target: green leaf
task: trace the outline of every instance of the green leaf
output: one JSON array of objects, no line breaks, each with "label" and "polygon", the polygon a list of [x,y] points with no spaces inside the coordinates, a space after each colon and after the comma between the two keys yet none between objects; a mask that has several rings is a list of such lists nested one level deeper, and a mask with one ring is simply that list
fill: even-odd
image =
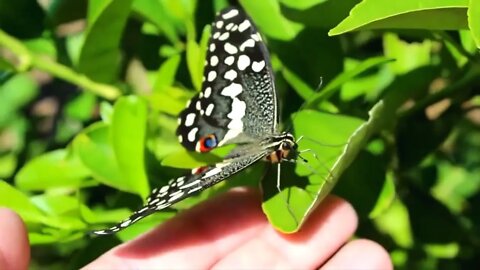
[{"label": "green leaf", "polygon": [[392,61],[392,59],[384,57],[373,57],[366,60],[355,66],[353,69],[344,71],[328,83],[322,90],[322,91],[314,95],[308,102],[306,107],[312,107],[318,104],[332,96],[336,92],[341,89],[340,87],[347,82],[352,79],[366,71]]},{"label": "green leaf", "polygon": [[82,217],[86,222],[92,224],[96,224],[115,223],[121,220],[123,220],[131,214],[130,210],[125,208],[117,209],[108,209],[108,211],[98,210],[90,210],[86,205],[81,205],[80,210]]},{"label": "green leaf", "polygon": [[299,143],[299,150],[311,149],[300,155],[308,160],[308,165],[298,162],[296,172],[300,177],[289,174],[288,164],[282,164],[282,169],[288,174],[282,173],[281,179],[282,192],[277,194],[275,186],[275,179],[261,182],[264,192],[264,202],[262,207],[270,222],[280,231],[290,233],[297,231],[313,208],[326,197],[342,173],[350,164],[363,146],[375,126],[373,115],[377,114],[378,108],[373,108],[372,113],[372,118],[366,123],[358,119],[346,116],[328,114],[307,110],[299,112],[294,118],[294,126],[297,137],[305,136]]},{"label": "green leaf", "polygon": [[79,209],[80,205],[79,198],[74,196],[69,195],[57,194],[44,194],[40,195],[31,197],[31,202],[36,205],[36,207],[40,209],[45,213],[49,215],[56,215],[54,216],[63,215],[71,215],[79,217]]},{"label": "green leaf", "polygon": [[89,120],[94,112],[95,107],[96,103],[96,97],[93,93],[83,92],[77,97],[70,101],[65,108],[65,112],[68,116],[78,120],[85,121]]},{"label": "green leaf", "polygon": [[280,0],[281,3],[289,7],[302,10],[305,9],[307,9],[319,4],[326,2],[328,0]]},{"label": "green leaf", "polygon": [[86,167],[90,170],[95,179],[102,183],[130,193],[132,190],[122,173],[116,160],[113,148],[110,141],[110,131],[107,124],[100,122],[91,125],[74,138],[73,145],[74,149],[84,165]]},{"label": "green leaf", "polygon": [[12,120],[12,115],[16,113],[16,111],[20,109],[33,99],[38,93],[38,87],[35,82],[31,77],[26,74],[17,74],[11,78],[2,85],[0,85],[0,127],[3,127],[11,118]]},{"label": "green leaf", "polygon": [[[374,210],[381,197],[382,191],[387,182],[386,175],[386,166],[385,161],[388,160],[385,155],[375,155],[365,151],[361,151],[357,157],[349,167],[343,174],[334,189],[333,193],[345,199],[351,203],[355,209],[360,219],[366,219]],[[387,202],[385,208],[388,208],[389,204]],[[375,211],[377,211],[377,212],[381,211],[381,207]],[[395,192],[392,197],[395,198]]]},{"label": "green leaf", "polygon": [[[349,15],[349,11],[362,0],[347,0],[337,1],[333,0],[323,1],[317,1],[322,2],[306,9],[295,8],[293,5],[295,5],[297,1],[291,0],[282,0],[283,2],[287,1],[292,4],[287,7],[282,7],[282,14],[288,19],[295,22],[303,24],[305,26],[326,29],[330,29],[339,24],[343,19]],[[318,16],[321,14],[328,14],[328,16]]]},{"label": "green leaf", "polygon": [[161,162],[162,166],[167,166],[177,168],[181,168],[190,169],[215,163],[221,161],[219,157],[213,154],[209,153],[199,153],[188,151],[183,148],[174,153],[167,156]]},{"label": "green leaf", "polygon": [[27,195],[18,190],[7,183],[3,180],[0,180],[0,206],[9,208],[13,210],[20,215],[25,222],[39,223],[45,220],[45,216],[30,200]]},{"label": "green leaf", "polygon": [[281,12],[278,1],[272,0],[254,1],[256,0],[240,0],[240,2],[243,7],[252,18],[257,26],[260,28],[262,33],[272,38],[284,41],[292,40],[302,29],[302,25],[291,22],[284,18]]},{"label": "green leaf", "polygon": [[302,98],[306,100],[313,96],[314,93],[315,95],[315,90],[310,87],[307,83],[303,82],[301,78],[286,68],[282,68],[282,74],[287,82],[293,87],[297,94],[301,96]]},{"label": "green leaf", "polygon": [[468,10],[467,15],[468,13],[468,23],[470,30],[477,47],[478,48],[480,49],[480,19],[479,21],[480,15],[480,2],[475,0],[470,0],[469,3]]},{"label": "green leaf", "polygon": [[193,34],[188,35],[186,56],[187,58],[187,65],[190,72],[191,79],[195,89],[199,91],[201,89],[203,73],[205,58],[206,60],[207,46],[211,31],[210,26],[206,25],[204,29],[201,40],[199,45],[195,40]]},{"label": "green leaf", "polygon": [[111,127],[110,128],[112,144],[116,159],[123,177],[133,193],[139,194],[142,198],[146,198],[150,190],[145,170],[145,144],[147,116],[147,107],[145,102],[137,96],[129,96],[127,97],[122,97],[115,103]]},{"label": "green leaf", "polygon": [[16,185],[22,189],[29,190],[46,190],[51,188],[66,187],[79,188],[85,180],[90,174],[89,170],[81,163],[77,156],[64,149],[60,149],[42,155],[31,160],[19,170],[15,178]]},{"label": "green leaf", "polygon": [[17,164],[17,156],[11,153],[4,155],[0,156],[0,179],[10,177],[15,171]]},{"label": "green leaf", "polygon": [[173,85],[175,81],[175,76],[179,65],[181,60],[181,55],[178,54],[171,57],[164,62],[161,66],[157,72],[153,86],[153,92],[163,92],[169,87]]},{"label": "green leaf", "polygon": [[104,101],[100,103],[100,116],[103,122],[107,124],[111,124],[111,121],[113,113],[113,106],[109,103]]},{"label": "green leaf", "polygon": [[425,40],[421,43],[412,43],[406,42],[400,39],[397,35],[388,33],[384,35],[384,46],[385,56],[392,59],[396,60],[388,65],[391,67],[396,74],[403,74],[417,68],[431,64],[431,52],[433,48],[433,43],[429,40]]},{"label": "green leaf", "polygon": [[[312,27],[304,29],[296,35],[295,39],[289,41],[269,40],[268,46],[272,49],[278,57],[284,67],[297,76],[302,81],[314,89],[318,86],[320,82],[327,83],[340,73],[343,69],[342,62],[337,60],[343,57],[339,38],[334,38],[328,37],[326,31]],[[305,63],[309,63],[309,67],[305,68]]]},{"label": "green leaf", "polygon": [[165,36],[174,44],[179,42],[179,39],[176,27],[178,27],[177,23],[170,15],[166,9],[162,1],[154,0],[133,0],[132,10],[142,17],[147,21],[155,25],[159,29],[160,29]]},{"label": "green leaf", "polygon": [[397,195],[393,174],[388,172],[385,179],[384,184],[373,209],[369,212],[369,218],[373,219],[387,212],[388,210],[394,202]]},{"label": "green leaf", "polygon": [[352,9],[349,16],[334,28],[330,30],[329,35],[337,35],[352,31],[371,29],[418,29],[441,30],[455,30],[462,29],[467,27],[466,8],[468,5],[468,0],[446,0],[442,1],[428,0],[411,0],[397,1],[387,4],[382,0],[364,0]]},{"label": "green leaf", "polygon": [[184,90],[186,89],[176,87],[167,87],[164,91],[160,92],[153,93],[153,94],[147,97],[150,105],[153,109],[157,111],[164,112],[171,115],[176,116],[185,108],[185,103],[193,97],[193,92]]},{"label": "green leaf", "polygon": [[96,0],[94,1],[89,1],[88,10],[88,15],[87,19],[88,25],[83,45],[78,63],[78,70],[94,80],[100,82],[112,82],[119,66],[120,60],[120,42],[126,21],[130,12],[131,6],[133,0]]},{"label": "green leaf", "polygon": [[48,244],[57,243],[59,239],[58,240],[58,236],[51,235],[34,232],[29,232],[28,234],[28,238],[31,245],[35,245]]}]

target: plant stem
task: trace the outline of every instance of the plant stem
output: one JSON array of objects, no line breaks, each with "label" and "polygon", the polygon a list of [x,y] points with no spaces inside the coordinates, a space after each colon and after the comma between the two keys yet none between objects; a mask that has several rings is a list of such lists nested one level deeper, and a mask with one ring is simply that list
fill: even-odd
[{"label": "plant stem", "polygon": [[98,83],[90,79],[84,75],[76,72],[70,68],[66,66],[31,52],[23,45],[21,41],[9,35],[0,29],[0,46],[8,49],[18,59],[18,63],[11,63],[19,73],[34,68],[44,71],[56,77],[64,80],[78,86],[80,88],[93,93],[98,96],[111,100],[115,99],[121,95],[121,91],[116,87],[106,84]]}]

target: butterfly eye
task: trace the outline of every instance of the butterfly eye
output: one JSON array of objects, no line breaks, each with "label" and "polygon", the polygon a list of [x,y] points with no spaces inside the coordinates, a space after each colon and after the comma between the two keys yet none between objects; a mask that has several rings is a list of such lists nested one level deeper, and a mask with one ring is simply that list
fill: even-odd
[{"label": "butterfly eye", "polygon": [[290,144],[286,142],[283,142],[281,147],[282,147],[283,150],[290,150],[291,148]]},{"label": "butterfly eye", "polygon": [[198,141],[197,146],[198,150],[200,150],[200,152],[207,152],[211,150],[217,146],[217,140],[215,135],[214,134],[210,134],[203,137]]}]

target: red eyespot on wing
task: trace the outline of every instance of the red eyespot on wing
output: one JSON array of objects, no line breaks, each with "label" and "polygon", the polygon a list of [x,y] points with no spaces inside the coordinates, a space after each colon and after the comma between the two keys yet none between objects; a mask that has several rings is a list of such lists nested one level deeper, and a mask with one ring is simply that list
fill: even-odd
[{"label": "red eyespot on wing", "polygon": [[217,139],[215,135],[214,134],[210,134],[200,138],[201,139],[197,142],[196,149],[197,151],[202,152],[208,152],[217,146]]}]

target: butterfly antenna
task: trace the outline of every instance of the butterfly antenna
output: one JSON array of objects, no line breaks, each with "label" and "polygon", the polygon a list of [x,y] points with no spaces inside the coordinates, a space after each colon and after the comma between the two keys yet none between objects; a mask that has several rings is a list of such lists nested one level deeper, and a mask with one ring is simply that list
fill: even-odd
[{"label": "butterfly antenna", "polygon": [[[319,79],[319,83],[318,85],[310,95],[302,104],[298,109],[297,112],[299,112],[303,110],[307,106],[309,102],[308,102],[315,94],[319,92],[323,84],[323,77],[320,76]],[[296,112],[285,130],[287,132],[291,132],[293,127],[294,120],[295,120],[297,116]]]}]

